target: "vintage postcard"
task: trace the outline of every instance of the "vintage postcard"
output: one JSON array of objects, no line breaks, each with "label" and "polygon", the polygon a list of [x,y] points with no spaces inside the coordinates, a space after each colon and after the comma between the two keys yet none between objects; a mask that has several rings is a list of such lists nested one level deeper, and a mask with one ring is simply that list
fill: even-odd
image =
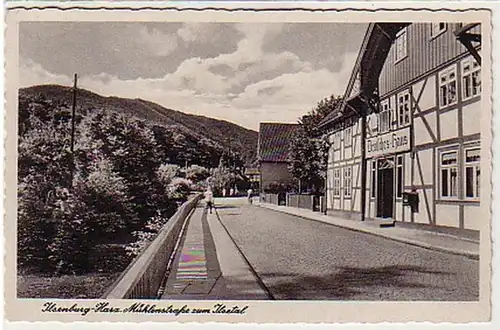
[{"label": "vintage postcard", "polygon": [[9,321],[301,323],[441,322],[462,323],[489,321],[491,316],[492,76],[492,13],[487,3],[458,4],[447,8],[404,3],[400,5],[336,3],[263,3],[132,4],[85,5],[12,2],[6,8],[5,217],[5,311]]}]

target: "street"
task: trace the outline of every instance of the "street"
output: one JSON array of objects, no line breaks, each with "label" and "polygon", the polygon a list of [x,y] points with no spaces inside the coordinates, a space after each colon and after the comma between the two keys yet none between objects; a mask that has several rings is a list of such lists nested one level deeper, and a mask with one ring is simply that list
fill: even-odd
[{"label": "street", "polygon": [[426,249],[359,232],[349,230],[248,204],[246,198],[220,198],[215,201],[219,217],[237,245],[273,297],[278,300],[288,299],[327,300],[389,300],[434,301],[474,301],[479,299],[479,262],[465,257]]}]

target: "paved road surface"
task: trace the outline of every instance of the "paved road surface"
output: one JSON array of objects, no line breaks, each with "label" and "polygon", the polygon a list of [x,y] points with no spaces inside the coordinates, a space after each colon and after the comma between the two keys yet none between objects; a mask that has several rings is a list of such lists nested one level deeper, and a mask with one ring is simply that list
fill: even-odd
[{"label": "paved road surface", "polygon": [[425,249],[362,233],[356,232],[258,207],[247,203],[246,199],[227,199],[217,199],[218,213],[222,222],[275,299],[319,299],[342,300],[425,300],[470,301],[479,299],[479,262],[468,258]]}]

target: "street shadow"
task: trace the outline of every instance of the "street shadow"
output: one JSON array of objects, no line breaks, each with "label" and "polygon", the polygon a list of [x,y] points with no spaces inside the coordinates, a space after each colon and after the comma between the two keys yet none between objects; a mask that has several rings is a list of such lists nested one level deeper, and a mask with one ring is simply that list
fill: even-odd
[{"label": "street shadow", "polygon": [[442,283],[442,281],[432,281],[433,276],[445,276],[452,273],[431,270],[427,268],[418,266],[394,265],[390,266],[364,268],[360,267],[339,267],[337,272],[323,275],[312,276],[281,272],[277,273],[259,273],[267,288],[277,300],[344,300],[395,301],[473,301],[479,299],[479,288],[477,288],[477,295],[473,293],[468,295],[450,295],[452,290],[441,286],[437,286],[427,282]]},{"label": "street shadow", "polygon": [[239,208],[238,206],[228,205],[221,205],[219,206],[215,206],[215,209],[219,210],[228,209],[235,209]]}]

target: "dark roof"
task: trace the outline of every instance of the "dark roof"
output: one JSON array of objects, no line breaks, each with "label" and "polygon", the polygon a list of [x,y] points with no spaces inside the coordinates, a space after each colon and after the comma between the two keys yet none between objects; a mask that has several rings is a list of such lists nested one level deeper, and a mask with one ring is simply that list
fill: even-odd
[{"label": "dark roof", "polygon": [[260,123],[258,147],[258,155],[260,161],[275,162],[288,162],[288,154],[290,141],[294,132],[299,128],[299,124],[271,123]]},{"label": "dark roof", "polygon": [[[371,23],[366,32],[351,75],[342,100],[337,107],[317,125],[322,128],[333,122],[349,117],[351,111],[345,108],[355,109],[359,106],[361,94],[370,95],[374,92],[378,83],[379,76],[397,32],[411,23]],[[359,90],[352,89],[359,77]],[[350,104],[350,108],[345,106]]]}]

